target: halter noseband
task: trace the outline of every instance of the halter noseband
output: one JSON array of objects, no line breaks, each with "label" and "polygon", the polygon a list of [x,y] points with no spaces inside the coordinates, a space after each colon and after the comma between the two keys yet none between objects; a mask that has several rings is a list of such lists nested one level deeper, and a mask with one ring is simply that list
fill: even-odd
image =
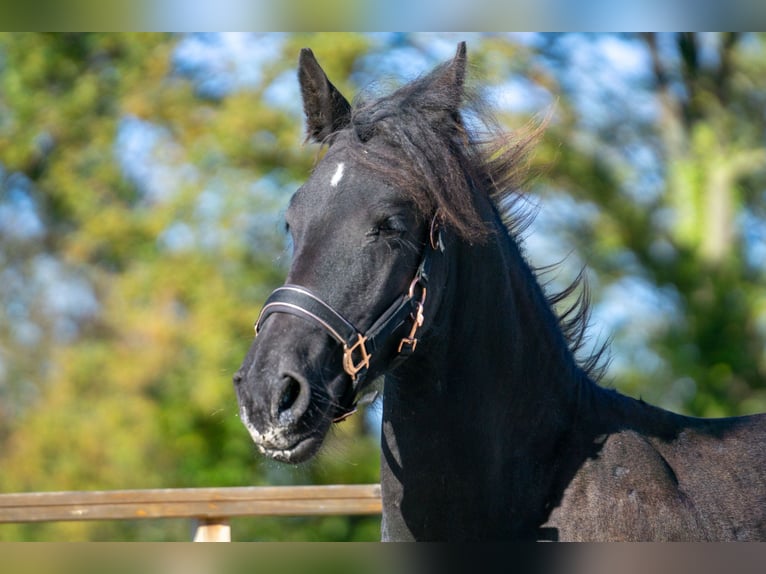
[{"label": "halter noseband", "polygon": [[[383,312],[367,331],[363,333],[326,302],[306,288],[298,285],[286,284],[274,290],[267,299],[255,324],[255,334],[258,335],[265,320],[274,313],[286,313],[306,319],[321,327],[342,346],[343,352],[342,362],[344,370],[351,378],[353,393],[356,397],[364,386],[374,354],[408,321],[412,321],[409,333],[400,340],[391,366],[396,366],[402,362],[415,350],[418,340],[416,336],[419,328],[424,324],[424,308],[430,271],[434,254],[445,250],[436,216],[434,216],[429,232],[429,243],[407,292],[402,295]],[[339,416],[334,423],[349,417],[356,410],[353,406],[350,411]]]}]

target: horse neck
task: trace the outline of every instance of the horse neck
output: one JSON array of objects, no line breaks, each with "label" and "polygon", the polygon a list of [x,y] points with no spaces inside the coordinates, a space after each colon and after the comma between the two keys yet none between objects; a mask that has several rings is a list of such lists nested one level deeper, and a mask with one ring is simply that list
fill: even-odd
[{"label": "horse neck", "polygon": [[[453,518],[469,506],[477,519],[462,515],[458,537],[482,536],[478,530],[493,527],[499,536],[503,529],[523,529],[528,519],[522,506],[546,495],[542,486],[547,477],[537,476],[530,457],[539,462],[566,431],[585,379],[576,365],[554,315],[536,279],[515,244],[504,229],[485,245],[456,244],[449,247],[448,276],[444,285],[432,288],[446,290],[429,336],[423,340],[421,348],[385,384],[383,412],[383,457],[381,478],[384,494],[384,526],[391,537],[431,537],[419,521],[431,501],[444,507],[448,500],[460,500],[461,509],[452,508]],[[515,508],[517,525],[507,523],[508,505]],[[407,499],[417,501],[407,518]],[[492,526],[492,517],[497,513],[498,524]]]}]

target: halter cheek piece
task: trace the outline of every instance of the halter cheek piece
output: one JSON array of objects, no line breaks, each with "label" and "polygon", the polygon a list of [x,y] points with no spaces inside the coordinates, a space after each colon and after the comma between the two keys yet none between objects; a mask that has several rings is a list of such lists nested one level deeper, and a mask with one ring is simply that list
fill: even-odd
[{"label": "halter cheek piece", "polygon": [[[300,285],[287,284],[274,290],[265,302],[255,326],[256,337],[267,318],[274,313],[286,313],[312,321],[323,329],[343,347],[342,363],[345,371],[351,378],[353,393],[356,397],[362,388],[369,372],[372,358],[402,326],[411,321],[409,333],[398,342],[397,354],[389,367],[394,367],[401,363],[415,350],[418,340],[416,336],[424,321],[424,309],[430,272],[434,254],[444,250],[436,215],[431,223],[429,242],[419,266],[407,292],[403,294],[384,311],[366,332],[362,332],[318,296]],[[350,411],[339,416],[334,422],[339,422],[355,412],[355,405]]]}]

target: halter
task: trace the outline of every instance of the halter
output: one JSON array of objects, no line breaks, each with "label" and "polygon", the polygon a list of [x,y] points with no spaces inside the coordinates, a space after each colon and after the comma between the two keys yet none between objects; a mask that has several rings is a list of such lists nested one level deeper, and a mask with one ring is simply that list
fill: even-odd
[{"label": "halter", "polygon": [[[429,243],[408,290],[393,302],[378,318],[366,332],[362,332],[330,305],[308,289],[299,285],[287,284],[274,290],[267,299],[255,324],[255,334],[258,335],[266,319],[274,313],[286,313],[306,319],[318,325],[342,346],[342,362],[344,370],[351,378],[353,394],[355,398],[365,385],[373,357],[402,326],[411,321],[409,333],[398,342],[397,353],[390,366],[396,367],[414,352],[418,342],[417,334],[425,319],[425,304],[430,271],[434,254],[445,250],[436,216],[435,215],[430,226]],[[355,413],[355,404],[350,411],[339,416],[334,422],[338,422]]]}]

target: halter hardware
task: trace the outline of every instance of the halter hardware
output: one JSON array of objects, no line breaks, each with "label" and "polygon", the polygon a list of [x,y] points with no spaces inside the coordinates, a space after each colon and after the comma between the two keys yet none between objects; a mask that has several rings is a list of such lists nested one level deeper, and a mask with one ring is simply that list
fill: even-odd
[{"label": "halter hardware", "polygon": [[[343,366],[345,371],[354,379],[359,371],[369,368],[372,355],[367,351],[366,344],[367,338],[360,333],[357,333],[358,338],[356,342],[349,347],[345,342],[343,346],[344,351],[343,356]],[[358,348],[361,357],[358,363],[355,363],[353,355]]]},{"label": "halter hardware", "polygon": [[414,300],[414,295],[415,287],[420,285],[422,289],[420,300],[415,302],[415,310],[414,315],[411,315],[413,322],[409,336],[402,338],[397,349],[397,353],[402,353],[405,345],[409,345],[408,353],[414,352],[417,345],[418,340],[415,336],[418,329],[424,324],[424,306],[427,294],[427,288],[421,277],[417,277],[413,280],[408,291],[408,297]]}]

